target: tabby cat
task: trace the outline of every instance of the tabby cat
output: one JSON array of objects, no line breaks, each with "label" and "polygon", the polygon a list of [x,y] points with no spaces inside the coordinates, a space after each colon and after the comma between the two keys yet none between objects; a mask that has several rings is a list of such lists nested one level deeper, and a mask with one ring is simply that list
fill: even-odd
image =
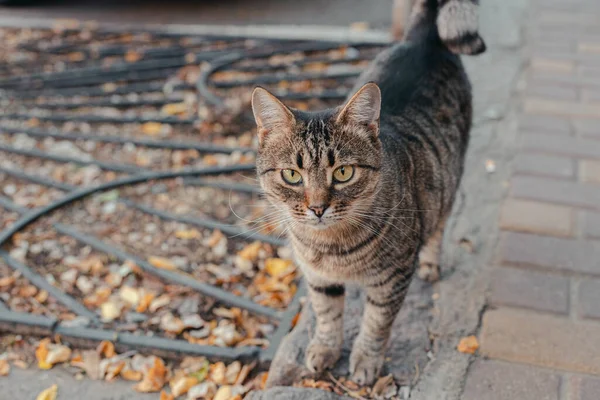
[{"label": "tabby cat", "polygon": [[342,107],[316,112],[306,112],[288,108],[263,88],[255,88],[252,99],[252,106],[258,128],[259,148],[257,160],[258,176],[267,198],[282,215],[296,259],[308,282],[310,299],[316,316],[315,332],[306,352],[305,363],[310,370],[317,372],[333,367],[341,355],[345,283],[359,283],[366,291],[365,309],[360,332],[354,343],[350,361],[351,379],[360,384],[371,384],[380,372],[392,324],[403,302],[412,276],[419,265],[427,271],[434,271],[437,267],[444,228],[461,178],[472,118],[472,104],[470,84],[458,54],[479,54],[486,48],[477,31],[478,0],[416,0],[404,40],[381,53],[359,79],[353,96]]}]

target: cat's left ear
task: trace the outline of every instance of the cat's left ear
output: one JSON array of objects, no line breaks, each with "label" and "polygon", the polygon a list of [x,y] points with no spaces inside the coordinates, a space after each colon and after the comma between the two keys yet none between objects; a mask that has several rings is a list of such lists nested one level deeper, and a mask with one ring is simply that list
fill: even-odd
[{"label": "cat's left ear", "polygon": [[339,113],[335,121],[340,124],[348,124],[364,126],[376,136],[379,131],[379,122],[381,106],[381,92],[379,88],[376,84],[371,82],[364,85],[358,91],[347,103]]}]

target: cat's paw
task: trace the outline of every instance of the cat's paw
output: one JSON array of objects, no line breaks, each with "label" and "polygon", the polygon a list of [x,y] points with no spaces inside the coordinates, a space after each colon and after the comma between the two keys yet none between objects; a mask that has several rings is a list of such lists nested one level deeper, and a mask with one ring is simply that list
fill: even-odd
[{"label": "cat's paw", "polygon": [[365,385],[371,385],[378,377],[384,362],[384,355],[378,355],[376,356],[364,353],[363,351],[355,347],[351,354],[350,361],[350,372],[352,376],[352,381],[362,386]]},{"label": "cat's paw", "polygon": [[424,281],[433,283],[439,281],[440,277],[440,269],[439,265],[430,263],[420,263],[419,268],[417,273],[420,279]]},{"label": "cat's paw", "polygon": [[311,342],[306,351],[305,360],[306,366],[311,372],[320,373],[328,369],[332,369],[340,357],[341,353],[341,346],[337,347],[332,347],[321,344],[322,343]]}]

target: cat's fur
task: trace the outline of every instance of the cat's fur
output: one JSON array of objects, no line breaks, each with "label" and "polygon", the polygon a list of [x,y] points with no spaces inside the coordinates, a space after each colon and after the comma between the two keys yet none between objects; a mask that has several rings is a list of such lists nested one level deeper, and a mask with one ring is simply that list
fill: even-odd
[{"label": "cat's fur", "polygon": [[[317,322],[314,334],[306,353],[306,363],[309,369],[318,372],[333,366],[340,356],[343,329],[344,285],[351,282],[361,284],[367,293],[362,327],[353,347],[350,366],[354,381],[363,384],[372,383],[380,372],[392,323],[403,302],[412,276],[418,265],[433,271],[438,264],[442,235],[461,178],[472,116],[470,84],[457,53],[476,54],[486,48],[477,33],[476,0],[417,0],[404,41],[381,53],[359,79],[356,87],[360,88],[342,107],[318,112],[306,112],[289,109],[264,89],[256,88],[253,97],[253,109],[257,123],[260,144],[257,162],[258,175],[266,196],[283,217],[297,262],[304,272]],[[333,183],[332,173],[341,165],[355,166],[354,177],[346,183]],[[283,169],[293,169],[302,175],[302,182],[291,186],[282,177]]]}]

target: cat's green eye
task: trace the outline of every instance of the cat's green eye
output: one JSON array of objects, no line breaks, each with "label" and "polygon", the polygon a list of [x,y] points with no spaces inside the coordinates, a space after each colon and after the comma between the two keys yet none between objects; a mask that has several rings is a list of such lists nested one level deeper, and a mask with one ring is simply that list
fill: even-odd
[{"label": "cat's green eye", "polygon": [[302,177],[299,172],[291,169],[283,169],[281,172],[282,177],[287,184],[295,185],[300,184],[302,181]]},{"label": "cat's green eye", "polygon": [[334,171],[333,176],[335,182],[338,183],[342,183],[347,182],[353,177],[354,173],[354,167],[352,166],[341,166]]}]

